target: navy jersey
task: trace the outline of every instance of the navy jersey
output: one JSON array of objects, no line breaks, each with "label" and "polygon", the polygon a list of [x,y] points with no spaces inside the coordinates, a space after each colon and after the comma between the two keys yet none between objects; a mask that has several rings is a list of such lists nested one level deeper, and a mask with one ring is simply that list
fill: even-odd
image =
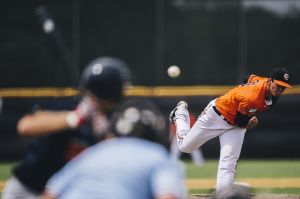
[{"label": "navy jersey", "polygon": [[[20,164],[15,167],[13,172],[15,176],[22,182],[24,186],[33,191],[37,193],[41,193],[44,189],[45,184],[51,176],[61,168],[71,159],[87,147],[94,143],[93,137],[90,129],[88,125],[84,126],[78,130],[71,130],[66,132],[62,132],[41,136],[36,138],[30,143],[23,160],[22,160]],[[66,105],[61,106],[59,102],[57,107],[56,105],[52,110],[62,110],[71,109],[73,103]]]}]

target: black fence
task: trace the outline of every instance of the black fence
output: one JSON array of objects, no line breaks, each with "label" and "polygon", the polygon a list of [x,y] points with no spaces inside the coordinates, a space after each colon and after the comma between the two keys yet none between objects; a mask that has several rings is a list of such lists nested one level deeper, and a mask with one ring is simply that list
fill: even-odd
[{"label": "black fence", "polygon": [[[300,110],[299,95],[284,95],[273,109],[258,116],[260,124],[257,128],[247,131],[244,142],[241,158],[300,158],[300,153],[299,147],[300,135],[298,129],[299,119],[298,114]],[[37,106],[46,109],[49,107],[53,107],[53,104],[63,107],[66,102],[70,99],[67,98],[31,98],[27,99],[8,99],[3,101],[3,109],[0,118],[0,127],[1,131],[0,136],[0,161],[16,160],[20,159],[25,151],[28,144],[33,138],[20,137],[16,131],[16,124],[19,118],[24,114],[32,112]],[[160,109],[165,116],[167,122],[169,113],[179,100],[186,100],[189,104],[190,111],[191,111],[196,115],[200,114],[209,101],[215,98],[214,96],[209,97],[176,97],[150,98]],[[216,138],[206,143],[202,148],[205,158],[218,158],[219,154],[219,140]]]},{"label": "black fence", "polygon": [[[300,42],[299,36],[300,28],[299,1],[239,0],[154,0],[150,1],[130,0],[105,0],[101,1],[65,0],[61,1],[49,0],[40,1],[36,0],[20,1],[13,0],[3,2],[0,8],[1,17],[0,21],[2,26],[0,33],[0,88],[11,87],[72,86],[77,83],[75,79],[90,60],[100,56],[116,56],[126,60],[132,72],[133,85],[232,85],[240,82],[243,76],[248,73],[255,73],[267,76],[274,66],[284,66],[289,68],[293,83],[299,84],[299,67],[300,61],[298,57]],[[169,65],[178,65],[182,71],[181,77],[175,79],[169,78],[166,72]]]},{"label": "black fence", "polygon": [[[202,85],[234,85],[240,83],[245,74],[252,73],[267,76],[273,67],[282,66],[289,68],[293,85],[300,84],[300,61],[299,57],[300,45],[300,0],[289,1],[283,0],[274,1],[262,0],[152,0],[148,1],[134,0],[43,0],[11,0],[2,2],[0,9],[1,19],[0,44],[0,90],[11,88],[77,87],[81,71],[90,60],[100,56],[116,56],[126,61],[131,71],[133,85],[153,86]],[[246,158],[272,157],[277,158],[300,158],[300,150],[296,149],[300,137],[298,131],[298,114],[300,110],[299,95],[299,94],[284,95],[273,111],[261,115],[261,122],[258,128],[247,133],[242,154]],[[35,104],[45,104],[55,102],[57,98],[34,97],[30,98],[8,98],[1,96],[3,100],[2,111],[0,115],[0,160],[19,159],[30,138],[20,138],[16,133],[16,121],[24,114],[30,111]],[[162,110],[166,116],[181,97],[150,97]],[[217,96],[204,97],[203,96],[185,97],[194,112],[198,115],[210,99]],[[212,140],[203,147],[204,155],[208,157],[218,157],[218,140]],[[170,78],[166,72],[169,65],[178,65],[183,73],[177,78]]]}]

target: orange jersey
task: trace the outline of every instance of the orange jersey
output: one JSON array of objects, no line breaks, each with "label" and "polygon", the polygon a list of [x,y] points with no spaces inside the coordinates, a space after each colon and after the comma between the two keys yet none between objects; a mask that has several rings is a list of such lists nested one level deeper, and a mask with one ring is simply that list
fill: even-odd
[{"label": "orange jersey", "polygon": [[268,78],[256,76],[257,75],[251,75],[248,80],[248,83],[240,85],[232,89],[228,92],[216,100],[216,106],[219,111],[230,124],[235,124],[235,119],[238,111],[239,112],[247,116],[251,116],[258,112],[262,112],[270,108],[270,106],[266,104],[265,97],[267,82]]}]

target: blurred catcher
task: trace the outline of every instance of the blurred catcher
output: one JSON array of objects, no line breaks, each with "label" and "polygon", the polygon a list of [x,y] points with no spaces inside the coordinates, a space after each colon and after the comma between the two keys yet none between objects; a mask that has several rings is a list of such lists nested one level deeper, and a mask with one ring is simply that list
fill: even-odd
[{"label": "blurred catcher", "polygon": [[236,171],[237,162],[239,158],[246,130],[256,127],[258,124],[257,114],[268,110],[272,108],[286,88],[291,88],[289,83],[290,77],[289,72],[284,68],[275,68],[271,73],[269,78],[259,76],[252,74],[248,79],[247,83],[237,86],[222,96],[210,102],[198,118],[195,124],[190,128],[190,122],[187,103],[181,100],[170,114],[170,121],[175,122],[177,129],[177,143],[181,151],[189,153],[198,148],[208,141],[219,136],[220,146],[220,156],[217,177],[217,183],[216,188],[217,192],[230,186],[233,185]]},{"label": "blurred catcher", "polygon": [[176,161],[171,160],[167,151],[163,146],[167,140],[167,137],[164,118],[161,114],[150,102],[141,100],[130,100],[121,107],[114,115],[112,121],[112,127],[110,133],[114,134],[117,138],[103,141],[93,146],[86,150],[67,164],[61,171],[52,177],[46,186],[46,191],[42,197],[43,199],[64,198],[97,198],[114,199],[118,198],[127,199],[182,199],[186,197],[183,172]]},{"label": "blurred catcher", "polygon": [[[3,194],[3,199],[30,199],[37,198],[44,190],[45,185],[49,178],[62,167],[71,159],[87,147],[104,138],[108,127],[111,114],[114,109],[121,102],[123,95],[123,88],[128,81],[129,76],[126,64],[122,61],[116,58],[108,57],[101,57],[90,62],[84,70],[81,78],[82,98],[74,110],[64,110],[48,111],[38,111],[31,115],[26,115],[19,120],[17,128],[19,134],[26,136],[37,136],[29,146],[28,150],[20,164],[16,166],[13,171],[13,175],[6,184]],[[69,108],[64,106],[64,109]]]}]

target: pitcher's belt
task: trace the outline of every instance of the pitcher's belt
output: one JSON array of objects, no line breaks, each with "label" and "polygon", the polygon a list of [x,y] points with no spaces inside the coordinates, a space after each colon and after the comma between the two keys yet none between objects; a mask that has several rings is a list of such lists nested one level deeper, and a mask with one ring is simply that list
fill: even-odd
[{"label": "pitcher's belt", "polygon": [[233,125],[219,112],[219,110],[215,107],[217,106],[213,106],[214,111],[225,121],[229,124]]}]

